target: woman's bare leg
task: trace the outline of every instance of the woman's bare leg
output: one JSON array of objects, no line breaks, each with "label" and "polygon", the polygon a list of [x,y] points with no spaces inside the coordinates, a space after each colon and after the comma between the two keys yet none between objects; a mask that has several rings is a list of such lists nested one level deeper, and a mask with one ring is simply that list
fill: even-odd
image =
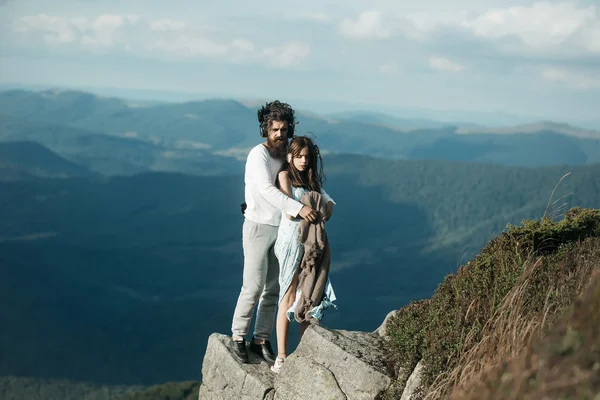
[{"label": "woman's bare leg", "polygon": [[291,283],[281,301],[278,308],[276,324],[277,345],[278,357],[285,358],[287,355],[287,347],[289,328],[290,321],[288,319],[286,313],[289,308],[294,303],[295,299],[298,280],[298,270],[294,275]]}]

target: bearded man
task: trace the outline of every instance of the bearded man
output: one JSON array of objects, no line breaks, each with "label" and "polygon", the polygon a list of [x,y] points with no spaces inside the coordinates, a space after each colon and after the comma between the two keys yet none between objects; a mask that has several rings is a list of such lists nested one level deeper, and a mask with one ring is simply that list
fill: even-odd
[{"label": "bearded man", "polygon": [[288,104],[274,101],[260,108],[257,113],[261,136],[267,140],[257,145],[249,152],[245,167],[245,205],[241,205],[245,216],[242,232],[242,240],[244,256],[243,282],[234,313],[232,324],[232,339],[229,343],[230,349],[235,358],[242,363],[248,362],[248,355],[245,338],[248,334],[255,307],[258,303],[253,336],[250,342],[250,350],[260,355],[269,363],[274,363],[275,357],[269,340],[273,327],[279,291],[279,265],[273,249],[276,239],[282,211],[294,217],[299,216],[309,222],[314,222],[317,218],[316,211],[289,197],[275,186],[276,178],[284,161],[288,141],[294,134],[295,120],[294,111]]}]

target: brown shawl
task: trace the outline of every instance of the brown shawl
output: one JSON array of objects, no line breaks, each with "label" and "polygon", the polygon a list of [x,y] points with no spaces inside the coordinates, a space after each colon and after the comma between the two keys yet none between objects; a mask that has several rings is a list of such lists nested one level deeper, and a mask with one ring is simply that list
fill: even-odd
[{"label": "brown shawl", "polygon": [[319,305],[323,298],[331,262],[330,249],[323,219],[326,214],[326,204],[319,192],[311,191],[306,193],[301,197],[300,202],[316,210],[319,214],[317,221],[310,223],[303,219],[300,223],[299,228],[299,240],[304,246],[304,254],[300,264],[300,267],[298,287],[301,292],[295,313],[295,319],[299,322],[306,322],[315,323],[316,321],[313,317],[308,314],[311,309]]}]

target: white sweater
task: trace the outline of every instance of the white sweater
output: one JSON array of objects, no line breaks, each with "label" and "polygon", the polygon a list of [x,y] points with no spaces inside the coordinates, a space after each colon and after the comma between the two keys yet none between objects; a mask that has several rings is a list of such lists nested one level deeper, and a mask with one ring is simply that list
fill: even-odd
[{"label": "white sweater", "polygon": [[[297,217],[303,206],[303,204],[289,197],[278,189],[275,185],[278,174],[283,163],[283,160],[273,159],[264,145],[262,143],[252,148],[248,155],[245,167],[245,200],[247,207],[245,211],[245,217],[253,222],[275,226],[279,225],[282,211],[293,217]],[[333,201],[323,189],[323,195],[327,201]]]}]

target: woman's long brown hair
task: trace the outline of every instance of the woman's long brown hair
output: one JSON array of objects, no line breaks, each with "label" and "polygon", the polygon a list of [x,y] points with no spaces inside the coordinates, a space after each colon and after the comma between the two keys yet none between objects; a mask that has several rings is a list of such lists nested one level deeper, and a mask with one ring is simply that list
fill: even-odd
[{"label": "woman's long brown hair", "polygon": [[[291,184],[295,187],[302,187],[310,191],[315,191],[320,192],[324,181],[323,164],[318,146],[309,138],[305,136],[296,136],[289,142],[287,153],[292,156],[292,162],[288,162],[286,156],[286,160],[282,166],[282,170],[287,170]],[[293,165],[293,158],[297,157],[304,147],[308,148],[308,164],[305,171],[300,171]]]}]

